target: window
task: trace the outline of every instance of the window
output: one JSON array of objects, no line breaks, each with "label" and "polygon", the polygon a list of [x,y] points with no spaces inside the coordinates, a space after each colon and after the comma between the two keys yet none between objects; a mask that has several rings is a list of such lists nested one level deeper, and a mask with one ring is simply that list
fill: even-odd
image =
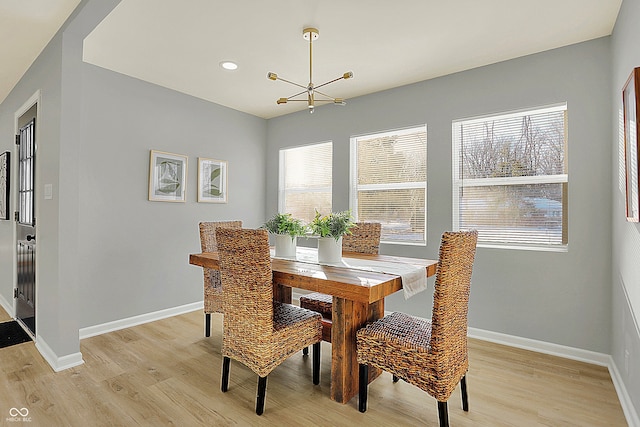
[{"label": "window", "polygon": [[332,142],[327,142],[312,145],[280,150],[279,204],[279,213],[291,213],[293,217],[301,219],[305,222],[311,222],[317,210],[323,214],[331,213],[332,206]]},{"label": "window", "polygon": [[426,244],[426,195],[427,153],[426,126],[361,136],[351,138],[351,204],[353,215],[358,221],[371,222],[380,222],[382,226],[381,241],[387,243],[399,243]]},{"label": "window", "polygon": [[518,247],[531,249],[566,250],[567,238],[567,113],[566,104],[532,110],[515,112],[494,116],[453,121],[453,223],[455,229],[477,229],[479,233],[478,243],[485,246]]}]

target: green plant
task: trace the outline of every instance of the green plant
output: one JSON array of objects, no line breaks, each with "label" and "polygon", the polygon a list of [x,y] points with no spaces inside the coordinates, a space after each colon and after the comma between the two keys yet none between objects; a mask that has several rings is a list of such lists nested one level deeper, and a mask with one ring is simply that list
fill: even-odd
[{"label": "green plant", "polygon": [[350,229],[355,225],[354,219],[351,214],[350,210],[336,213],[330,213],[329,215],[323,216],[317,211],[313,220],[310,224],[311,231],[315,234],[321,237],[332,237],[337,240],[342,236],[351,233]]},{"label": "green plant", "polygon": [[307,232],[307,228],[300,219],[293,218],[292,214],[286,213],[277,213],[263,224],[262,228],[273,234],[286,235],[290,235],[292,239],[298,236],[303,236]]}]

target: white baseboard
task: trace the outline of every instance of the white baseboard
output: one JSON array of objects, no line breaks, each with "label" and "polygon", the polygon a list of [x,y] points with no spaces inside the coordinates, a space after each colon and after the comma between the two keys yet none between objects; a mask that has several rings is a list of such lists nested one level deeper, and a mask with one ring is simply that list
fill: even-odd
[{"label": "white baseboard", "polygon": [[188,304],[132,317],[83,328],[79,329],[79,338],[82,339],[138,325],[194,311],[203,309],[203,301]]},{"label": "white baseboard", "polygon": [[469,337],[514,347],[565,358],[607,367],[609,372],[629,427],[640,427],[640,420],[613,359],[610,355],[541,341],[498,333],[475,328],[468,328],[468,335]]},{"label": "white baseboard", "polygon": [[618,369],[614,362],[612,357],[610,357],[609,371],[627,422],[630,427],[640,427],[640,418],[628,393]]},{"label": "white baseboard", "polygon": [[83,364],[82,354],[79,352],[60,357],[55,354],[55,353],[41,336],[36,337],[36,347],[40,353],[49,364],[55,372],[57,372]]},{"label": "white baseboard", "polygon": [[523,349],[565,358],[608,367],[611,359],[610,355],[556,344],[494,332],[469,327],[468,330],[469,337]]},{"label": "white baseboard", "polygon": [[5,299],[3,295],[0,294],[0,306],[13,318],[14,315],[13,310],[13,302],[10,303],[10,302]]}]

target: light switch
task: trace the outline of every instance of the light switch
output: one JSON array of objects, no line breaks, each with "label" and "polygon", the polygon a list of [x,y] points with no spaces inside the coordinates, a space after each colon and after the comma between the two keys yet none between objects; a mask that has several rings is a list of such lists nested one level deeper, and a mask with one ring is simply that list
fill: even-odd
[{"label": "light switch", "polygon": [[52,184],[45,184],[44,187],[44,199],[46,200],[50,200],[53,198],[52,195]]}]

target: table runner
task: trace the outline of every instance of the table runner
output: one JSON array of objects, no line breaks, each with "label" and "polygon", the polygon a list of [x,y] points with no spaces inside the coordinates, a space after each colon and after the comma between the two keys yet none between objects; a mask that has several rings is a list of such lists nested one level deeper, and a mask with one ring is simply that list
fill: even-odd
[{"label": "table runner", "polygon": [[[410,264],[395,262],[343,257],[339,263],[319,263],[317,257],[317,251],[311,248],[298,248],[296,255],[296,261],[339,267],[344,267],[357,270],[368,271],[380,273],[397,275],[401,277],[405,300],[420,292],[424,291],[427,287],[427,281],[425,267],[417,267]],[[275,258],[273,248],[271,254]]]}]

